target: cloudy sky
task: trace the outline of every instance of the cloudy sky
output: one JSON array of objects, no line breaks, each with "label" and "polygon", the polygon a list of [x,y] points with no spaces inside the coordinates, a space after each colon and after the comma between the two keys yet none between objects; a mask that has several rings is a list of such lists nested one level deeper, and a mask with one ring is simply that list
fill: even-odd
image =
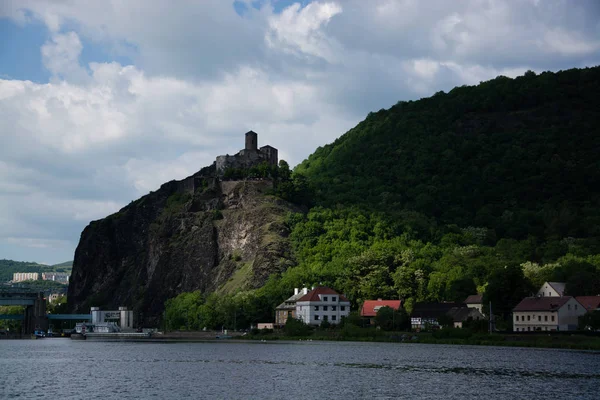
[{"label": "cloudy sky", "polygon": [[0,0],[0,258],[55,263],[72,259],[81,231],[90,221],[104,217],[169,180],[183,178],[210,164],[218,154],[233,154],[243,146],[243,133],[251,128],[259,133],[259,145],[270,144],[293,166],[361,121],[368,112],[390,107],[399,100],[416,99],[463,84],[475,84],[499,75],[516,76],[529,69],[539,72],[600,64],[600,2],[596,0],[341,0],[326,1],[252,0],[97,0]]}]

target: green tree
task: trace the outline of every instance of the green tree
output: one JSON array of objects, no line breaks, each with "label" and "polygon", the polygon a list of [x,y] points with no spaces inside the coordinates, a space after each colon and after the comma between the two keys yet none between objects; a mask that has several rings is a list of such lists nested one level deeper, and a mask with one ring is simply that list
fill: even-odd
[{"label": "green tree", "polygon": [[410,319],[408,315],[404,309],[397,310],[387,306],[381,308],[378,310],[375,318],[375,322],[377,326],[381,327],[381,329],[389,331],[396,330],[408,330],[410,327]]},{"label": "green tree", "polygon": [[492,272],[489,278],[486,290],[483,296],[484,311],[489,310],[489,303],[492,302],[492,311],[495,315],[499,315],[507,321],[513,308],[524,298],[532,294],[533,288],[529,282],[525,278],[522,270],[520,266],[507,266]]},{"label": "green tree", "polygon": [[286,321],[284,328],[284,333],[288,336],[298,337],[301,336],[307,336],[310,332],[310,327],[300,320],[298,319],[289,317]]}]

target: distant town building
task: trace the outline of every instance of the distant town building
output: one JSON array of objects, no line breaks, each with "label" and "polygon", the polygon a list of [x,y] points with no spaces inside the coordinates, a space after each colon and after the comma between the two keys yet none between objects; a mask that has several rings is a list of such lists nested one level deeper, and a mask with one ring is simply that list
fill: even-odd
[{"label": "distant town building", "polygon": [[327,321],[332,324],[338,324],[342,317],[348,316],[350,312],[350,302],[346,297],[327,287],[317,287],[301,297],[296,302],[296,312],[297,318],[310,325],[320,325],[323,321]]},{"label": "distant town building", "polygon": [[13,273],[13,282],[21,282],[31,280],[38,280],[39,278],[39,273],[35,272],[21,272],[17,273]]},{"label": "distant town building", "polygon": [[565,331],[576,330],[578,325],[578,318],[587,312],[586,308],[573,297],[569,296],[556,297],[558,296],[544,297],[539,296],[524,298],[513,310],[513,328],[515,332],[542,331]]},{"label": "distant town building", "polygon": [[42,280],[55,281],[61,283],[65,283],[65,284],[69,282],[70,275],[66,274],[68,273],[48,272],[50,273],[42,273]]},{"label": "distant town building", "polygon": [[565,287],[565,282],[545,282],[542,286],[537,292],[537,296],[542,297],[560,297],[564,295]]},{"label": "distant town building", "polygon": [[275,324],[277,327],[281,327],[285,325],[288,318],[297,318],[296,311],[296,303],[298,299],[299,299],[308,293],[308,288],[294,288],[294,294],[278,306],[276,307],[275,314]]},{"label": "distant town building", "polygon": [[216,158],[216,170],[217,176],[222,177],[226,170],[230,168],[241,169],[247,169],[265,162],[270,165],[277,166],[278,164],[278,149],[268,145],[258,148],[258,135],[255,131],[250,131],[245,134],[245,148],[241,150],[235,155],[221,155]]}]

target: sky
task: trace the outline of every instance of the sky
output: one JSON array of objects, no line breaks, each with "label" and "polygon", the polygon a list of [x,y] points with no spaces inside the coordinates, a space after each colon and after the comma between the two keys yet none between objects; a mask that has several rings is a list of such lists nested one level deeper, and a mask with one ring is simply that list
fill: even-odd
[{"label": "sky", "polygon": [[369,112],[390,107],[400,100],[418,99],[460,85],[472,85],[501,75],[514,77],[524,73],[600,65],[600,2],[596,0],[347,0],[318,1],[264,0],[179,0],[1,0],[0,9],[0,258],[52,264],[72,259],[82,230],[90,221],[103,218],[168,181],[183,178],[212,163],[218,154],[234,154],[244,146],[243,134],[251,129],[259,133],[259,146],[269,144],[279,149],[279,155],[294,167],[318,147],[331,142],[363,120]]}]

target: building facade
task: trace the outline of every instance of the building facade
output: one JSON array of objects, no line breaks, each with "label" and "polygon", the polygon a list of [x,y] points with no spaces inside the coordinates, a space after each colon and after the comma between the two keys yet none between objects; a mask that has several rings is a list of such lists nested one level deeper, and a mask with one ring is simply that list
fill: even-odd
[{"label": "building facade", "polygon": [[545,282],[542,286],[537,292],[536,296],[541,297],[560,297],[564,295],[565,287],[565,283],[561,282]]},{"label": "building facade", "polygon": [[298,289],[300,288],[294,288],[294,294],[278,306],[275,311],[275,326],[279,327],[283,327],[286,323],[288,318],[298,318],[296,314],[296,301],[305,295],[309,293],[307,288]]},{"label": "building facade", "polygon": [[296,317],[307,324],[316,326],[320,325],[323,321],[327,321],[332,324],[338,324],[342,317],[348,316],[350,312],[350,302],[346,297],[327,287],[317,287],[298,299],[296,303]]},{"label": "building facade", "polygon": [[49,273],[42,273],[42,280],[46,280],[59,282],[60,283],[68,283],[70,277],[68,274],[64,273],[51,272]]},{"label": "building facade", "polygon": [[21,282],[31,280],[38,280],[39,278],[39,273],[35,272],[22,272],[20,273],[13,273],[13,282]]},{"label": "building facade", "polygon": [[520,332],[543,331],[565,331],[576,330],[578,325],[578,318],[587,312],[586,308],[573,297],[569,296],[555,297],[540,297],[529,297],[522,300],[513,310],[513,332]]}]

